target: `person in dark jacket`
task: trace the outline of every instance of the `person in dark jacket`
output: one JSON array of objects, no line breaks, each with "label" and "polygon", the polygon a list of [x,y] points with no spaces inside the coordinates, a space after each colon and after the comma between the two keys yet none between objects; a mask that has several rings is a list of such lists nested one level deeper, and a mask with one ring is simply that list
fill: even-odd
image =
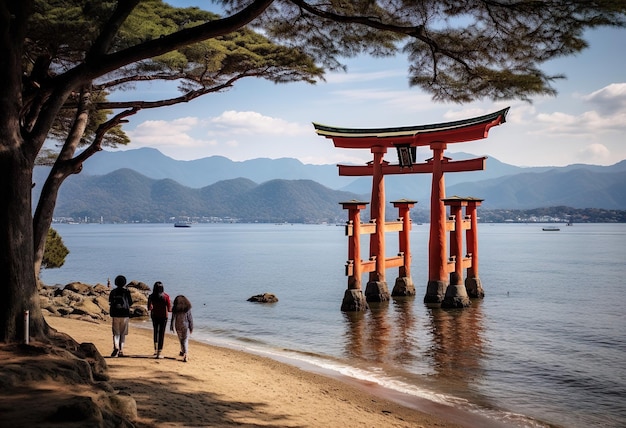
[{"label": "person in dark jacket", "polygon": [[192,306],[189,300],[183,295],[179,295],[174,299],[172,311],[172,317],[170,326],[171,332],[175,329],[179,339],[181,351],[179,355],[183,357],[184,362],[188,362],[188,346],[189,336],[193,331],[193,318],[191,312],[191,308]]},{"label": "person in dark jacket", "polygon": [[164,337],[169,314],[171,311],[171,303],[169,295],[165,293],[163,284],[159,281],[154,283],[152,295],[151,293],[148,298],[147,308],[150,312],[153,326],[153,335],[155,351],[155,358],[164,358],[161,354],[163,349]]},{"label": "person in dark jacket", "polygon": [[116,288],[110,291],[109,298],[110,309],[109,313],[112,319],[113,348],[112,357],[122,357],[125,342],[125,338],[128,333],[130,312],[130,308],[133,302],[130,292],[126,287],[126,278],[122,275],[118,275],[114,281]]}]

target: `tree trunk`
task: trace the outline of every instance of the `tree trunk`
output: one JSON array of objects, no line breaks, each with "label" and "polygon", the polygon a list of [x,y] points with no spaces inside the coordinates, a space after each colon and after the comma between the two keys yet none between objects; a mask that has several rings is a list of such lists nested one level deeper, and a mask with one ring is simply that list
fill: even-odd
[{"label": "tree trunk", "polygon": [[[66,178],[74,172],[81,172],[83,160],[73,162],[72,158],[84,134],[89,118],[88,108],[90,101],[89,84],[85,84],[81,89],[80,103],[71,129],[58,157],[51,170],[41,190],[33,219],[34,241],[34,271],[38,280],[45,249],[46,239],[51,224],[59,190],[61,185]],[[85,160],[93,150],[85,150]],[[93,144],[100,148],[100,140]]]},{"label": "tree trunk", "polygon": [[32,176],[36,154],[40,146],[26,146],[20,124],[20,112],[22,108],[22,44],[25,36],[26,22],[32,1],[27,0],[20,2],[4,2],[0,4],[0,90],[0,304],[0,342],[18,342],[24,340],[25,334],[24,312],[29,311],[29,336],[43,338],[47,335],[48,329],[41,312],[33,262],[33,236],[31,194]]},{"label": "tree trunk", "polygon": [[[2,204],[0,211],[0,282],[0,342],[15,342],[24,341],[25,333],[24,311],[29,311],[29,336],[42,339],[47,335],[48,329],[41,312],[34,269],[33,235],[31,199],[32,175],[35,162],[18,148],[24,143],[16,140],[18,133],[16,126],[13,141],[3,139],[0,151],[0,200]],[[6,138],[9,125],[5,122],[2,127],[2,137]]]}]

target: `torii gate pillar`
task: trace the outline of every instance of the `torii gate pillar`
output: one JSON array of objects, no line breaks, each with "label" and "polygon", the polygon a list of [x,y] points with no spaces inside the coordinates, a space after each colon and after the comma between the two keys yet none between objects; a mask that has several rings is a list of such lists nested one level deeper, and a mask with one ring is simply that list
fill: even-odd
[{"label": "torii gate pillar", "polygon": [[466,231],[466,243],[468,255],[471,257],[471,266],[468,267],[467,272],[467,276],[465,280],[465,287],[470,298],[484,298],[485,295],[479,275],[479,263],[478,240],[478,224],[477,207],[481,205],[482,199],[470,199],[466,208],[466,217],[469,217],[472,226]]},{"label": "torii gate pillar", "polygon": [[352,312],[364,311],[369,308],[365,298],[362,292],[361,279],[363,271],[363,266],[360,249],[361,245],[361,226],[360,211],[367,206],[367,202],[351,201],[341,203],[344,209],[348,209],[349,219],[346,225],[346,234],[348,237],[348,261],[346,265],[346,274],[348,277],[348,288],[345,292],[341,307],[341,311]]},{"label": "torii gate pillar", "polygon": [[433,152],[433,156],[432,160],[433,164],[432,175],[430,224],[429,247],[429,267],[427,288],[424,303],[440,304],[443,300],[448,282],[447,276],[448,272],[447,263],[447,247],[445,207],[443,200],[445,197],[445,184],[442,164],[444,151],[447,147],[445,143],[434,143],[429,146]]},{"label": "torii gate pillar", "polygon": [[417,201],[405,200],[392,201],[393,205],[399,210],[399,216],[398,220],[402,222],[402,228],[399,232],[399,252],[403,257],[403,263],[399,268],[399,272],[392,292],[392,296],[414,296],[416,293],[414,284],[411,275],[410,264],[411,266],[410,232],[411,228],[410,210]]},{"label": "torii gate pillar", "polygon": [[385,198],[384,177],[382,169],[384,163],[383,158],[388,149],[383,146],[373,146],[370,151],[374,154],[373,167],[373,174],[370,217],[372,221],[376,222],[376,229],[370,240],[370,255],[375,259],[375,270],[370,272],[368,281],[365,292],[365,297],[368,302],[384,302],[389,300],[390,296],[385,276],[386,263],[385,250]]},{"label": "torii gate pillar", "polygon": [[451,268],[449,285],[446,287],[444,299],[441,303],[441,308],[461,308],[470,306],[471,302],[469,298],[465,287],[462,281],[464,268],[471,263],[470,257],[464,257],[463,248],[463,231],[469,227],[468,222],[463,218],[462,211],[462,206],[467,206],[467,202],[461,198],[454,197],[449,199],[445,199],[442,203],[450,206],[450,214],[449,221],[446,222],[450,233],[450,256],[448,264]]}]

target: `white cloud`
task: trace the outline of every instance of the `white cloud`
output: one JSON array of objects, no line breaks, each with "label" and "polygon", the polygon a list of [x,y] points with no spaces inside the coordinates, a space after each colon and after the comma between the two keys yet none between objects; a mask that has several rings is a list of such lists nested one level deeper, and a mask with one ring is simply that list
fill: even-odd
[{"label": "white cloud", "polygon": [[227,111],[218,116],[203,121],[196,117],[184,117],[168,121],[162,120],[152,120],[141,123],[133,130],[127,131],[134,148],[141,147],[152,147],[171,157],[178,159],[196,159],[216,154],[229,157],[235,160],[242,156],[249,156],[256,150],[261,158],[265,149],[269,153],[281,140],[299,138],[312,135],[312,128],[308,123],[306,127],[300,124],[266,116],[250,111],[245,112]]},{"label": "white cloud", "polygon": [[597,143],[595,143],[587,146],[578,152],[577,157],[580,162],[587,163],[597,163],[601,164],[606,162],[611,158],[611,154],[609,149],[605,145]]},{"label": "white cloud", "polygon": [[154,147],[158,149],[165,147],[175,146],[183,148],[187,147],[198,147],[215,144],[215,142],[194,138],[189,133],[194,130],[199,123],[199,119],[194,117],[185,117],[176,119],[171,121],[157,120],[146,121],[140,124],[133,130],[127,131],[133,145],[141,147],[146,146]]},{"label": "white cloud", "polygon": [[593,138],[600,134],[610,133],[615,131],[622,132],[626,131],[626,83],[618,83],[609,85],[599,90],[580,97],[584,101],[594,109],[577,114],[556,111],[551,113],[542,113],[535,115],[538,126],[536,133],[576,137]]},{"label": "white cloud", "polygon": [[198,124],[199,120],[195,117],[183,117],[171,121],[157,120],[152,120],[146,121],[139,125],[134,132],[140,135],[148,135],[157,131],[161,133],[165,136],[179,134],[177,133],[188,131]]},{"label": "white cloud", "polygon": [[624,112],[626,109],[626,83],[613,83],[603,88],[588,95],[582,97],[583,100],[595,106],[601,112],[605,115],[611,116],[619,112]]},{"label": "white cloud", "polygon": [[232,136],[236,135],[255,136],[261,135],[270,136],[297,136],[306,135],[311,133],[311,128],[309,124],[305,126],[301,124],[267,116],[251,111],[235,111],[231,110],[223,112],[220,116],[212,118],[207,121],[207,125],[209,126],[208,135],[215,136]]},{"label": "white cloud", "polygon": [[582,137],[588,138],[600,134],[616,131],[622,132],[626,131],[626,110],[624,111],[617,111],[610,115],[602,115],[596,111],[587,111],[581,114],[576,115],[559,112],[548,114],[537,114],[537,120],[542,126],[538,131],[545,134]]}]

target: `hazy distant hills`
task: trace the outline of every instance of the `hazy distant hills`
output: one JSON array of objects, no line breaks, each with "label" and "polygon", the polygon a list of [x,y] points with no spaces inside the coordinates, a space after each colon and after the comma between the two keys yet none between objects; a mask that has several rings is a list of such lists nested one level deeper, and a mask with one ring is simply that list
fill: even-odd
[{"label": "hazy distant hills", "polygon": [[[371,189],[371,177],[339,177],[337,165],[316,165],[304,164],[293,158],[270,159],[260,158],[239,162],[233,161],[221,156],[214,156],[191,161],[178,161],[164,155],[156,149],[141,148],[118,152],[99,152],[85,163],[83,173],[91,175],[103,175],[122,168],[132,169],[150,178],[159,179],[169,178],[185,186],[198,189],[223,180],[243,177],[259,183],[278,178],[287,180],[306,179],[312,180],[332,189],[349,191],[360,194],[369,193]],[[430,194],[430,175],[420,175],[387,176],[388,192],[397,193],[399,197],[409,197],[414,198]],[[483,171],[450,174],[446,175],[447,185],[493,178],[519,173],[528,169],[502,163],[494,158],[487,158],[487,170]],[[451,156],[456,160],[479,157],[468,153],[456,153]],[[533,171],[542,171],[547,168],[533,168]]]},{"label": "hazy distant hills", "polygon": [[[371,177],[339,177],[336,165],[305,165],[295,159],[260,159],[238,162],[217,156],[191,161],[177,161],[153,149],[142,148],[120,152],[100,152],[87,161],[81,174],[69,177],[61,188],[55,213],[55,217],[78,217],[103,218],[107,221],[163,221],[176,216],[230,217],[243,221],[296,222],[345,221],[346,214],[338,203],[352,199],[369,200]],[[488,156],[486,171],[445,174],[447,195],[471,196],[484,199],[483,208],[524,209],[557,206],[626,210],[626,160],[608,167],[580,164],[563,167],[524,168],[506,164]],[[387,201],[404,198],[419,200],[416,209],[428,209],[431,183],[430,174],[385,176]],[[47,167],[37,167],[35,173],[35,194],[42,186]],[[478,156],[464,153],[446,154],[456,160]]]},{"label": "hazy distant hills", "polygon": [[259,185],[246,178],[224,180],[200,189],[193,189],[182,185],[170,179],[154,180],[129,169],[124,168],[102,176],[79,175],[70,177],[61,188],[55,212],[55,217],[87,218],[91,221],[120,222],[171,222],[172,218],[191,217],[203,221],[209,221],[213,217],[217,222],[231,219],[242,222],[282,222],[299,223],[344,222],[346,214],[338,202],[359,198],[354,194],[330,189],[310,180],[269,180]]},{"label": "hazy distant hills", "polygon": [[338,176],[336,165],[306,165],[293,158],[272,159],[262,158],[254,159],[241,162],[232,161],[222,156],[215,156],[189,161],[179,161],[166,156],[157,150],[149,148],[141,148],[132,150],[113,152],[102,151],[93,156],[85,162],[83,173],[91,175],[103,175],[122,168],[132,169],[149,178],[160,179],[169,178],[185,186],[193,188],[201,188],[225,180],[239,178],[247,178],[259,184],[277,178],[286,180],[307,179],[316,181],[324,186],[334,189],[338,189],[350,183],[353,179]]},{"label": "hazy distant hills", "polygon": [[[451,186],[447,190],[449,194],[467,195],[466,194],[478,195],[485,200],[482,207],[489,208],[524,209],[555,206],[566,206],[576,208],[598,208],[616,210],[626,210],[626,170],[611,172],[612,167],[606,167],[605,172],[594,172],[594,169],[581,166],[577,168],[570,167],[554,169],[548,171],[535,173],[523,173],[471,183],[463,183]],[[624,167],[626,162],[622,161],[618,166]]]}]

